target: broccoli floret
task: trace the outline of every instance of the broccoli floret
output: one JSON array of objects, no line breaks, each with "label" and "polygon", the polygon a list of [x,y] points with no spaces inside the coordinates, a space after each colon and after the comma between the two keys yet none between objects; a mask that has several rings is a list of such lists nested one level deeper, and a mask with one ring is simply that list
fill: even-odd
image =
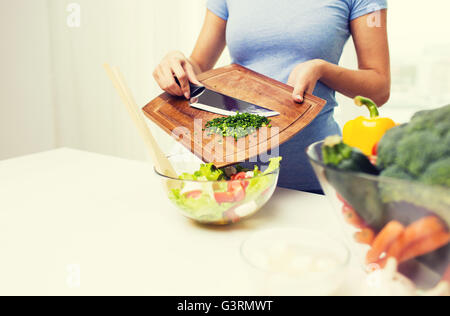
[{"label": "broccoli floret", "polygon": [[436,132],[436,127],[442,123],[450,128],[450,105],[443,107],[438,109],[418,112],[414,115],[407,127],[407,132],[423,131],[426,130]]},{"label": "broccoli floret", "polygon": [[377,165],[382,171],[382,176],[410,180],[414,180],[429,184],[450,187],[448,169],[448,160],[450,157],[450,105],[436,110],[418,112],[415,114],[410,123],[396,127],[388,131],[380,142],[378,149],[378,158]]},{"label": "broccoli floret", "polygon": [[[450,225],[450,196],[449,192],[450,184],[450,105],[440,109],[420,112],[415,115],[410,123],[390,130],[382,139],[378,148],[378,167],[382,169],[381,174],[382,179],[379,183],[379,189],[382,203],[394,209],[403,203],[411,204],[421,209],[428,210],[441,218]],[[389,179],[394,178],[409,181],[409,183],[403,184]]]},{"label": "broccoli floret", "polygon": [[396,165],[405,170],[410,174],[419,177],[427,168],[430,164],[448,155],[450,150],[438,135],[428,131],[421,131],[404,136],[398,144],[396,160]]},{"label": "broccoli floret", "polygon": [[379,144],[378,149],[378,159],[377,163],[380,168],[384,169],[389,167],[395,164],[397,153],[398,142],[402,139],[405,133],[406,124],[398,126],[387,131],[385,135]]},{"label": "broccoli floret", "polygon": [[440,122],[434,127],[433,132],[442,137],[450,137],[450,122]]},{"label": "broccoli floret", "polygon": [[329,136],[324,142],[322,149],[323,162],[327,165],[335,167],[341,170],[366,173],[374,175],[379,175],[379,171],[360,150],[349,146],[343,142],[341,136]]},{"label": "broccoli floret", "polygon": [[380,176],[385,177],[395,178],[405,180],[411,181],[415,178],[403,169],[397,166],[392,166],[388,168],[384,170],[383,170]]},{"label": "broccoli floret", "polygon": [[439,185],[443,186],[450,187],[450,157],[445,159],[438,161],[430,165],[430,166],[426,171],[420,178],[421,182],[431,185]]},{"label": "broccoli floret", "polygon": [[326,138],[322,149],[323,151],[323,162],[327,165],[331,165],[338,166],[342,161],[351,157],[352,152],[354,149],[343,142],[341,137],[337,135]]}]

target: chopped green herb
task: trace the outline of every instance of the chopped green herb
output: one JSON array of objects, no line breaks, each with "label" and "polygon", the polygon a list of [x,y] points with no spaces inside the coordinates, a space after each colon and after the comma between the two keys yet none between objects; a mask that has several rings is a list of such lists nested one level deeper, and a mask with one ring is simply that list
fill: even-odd
[{"label": "chopped green herb", "polygon": [[265,117],[253,114],[245,113],[237,113],[236,115],[228,117],[224,117],[218,118],[212,120],[207,123],[205,129],[208,133],[208,136],[215,134],[221,135],[225,137],[233,137],[237,140],[252,134],[262,127],[272,127],[271,123],[270,125],[271,120]]}]

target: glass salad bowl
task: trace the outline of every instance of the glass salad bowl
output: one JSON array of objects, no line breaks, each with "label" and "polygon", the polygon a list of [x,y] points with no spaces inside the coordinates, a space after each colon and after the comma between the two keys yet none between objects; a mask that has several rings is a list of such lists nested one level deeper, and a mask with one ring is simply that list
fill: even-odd
[{"label": "glass salad bowl", "polygon": [[[234,174],[231,178],[227,176],[216,176],[223,170],[217,170],[210,164],[188,163],[182,159],[171,159],[180,178],[172,178],[155,171],[161,180],[166,193],[171,202],[177,207],[181,214],[201,224],[218,225],[234,224],[255,214],[270,200],[277,186],[279,174],[279,160],[275,160],[264,173],[257,168],[251,171],[245,170],[234,170]],[[173,160],[179,161],[174,165]]]},{"label": "glass salad bowl", "polygon": [[324,190],[334,207],[351,242],[352,252],[370,274],[375,272],[379,274],[377,286],[388,290],[390,294],[413,295],[425,294],[450,295],[450,190],[444,187],[424,185],[420,183],[339,170],[322,163],[322,149],[323,141],[312,145],[308,148],[307,153]]}]

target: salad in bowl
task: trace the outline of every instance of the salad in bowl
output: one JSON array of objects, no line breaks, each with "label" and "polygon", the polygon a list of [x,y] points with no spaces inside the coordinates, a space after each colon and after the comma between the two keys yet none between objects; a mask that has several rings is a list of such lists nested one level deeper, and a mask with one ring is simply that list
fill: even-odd
[{"label": "salad in bowl", "polygon": [[224,225],[236,223],[256,213],[269,201],[275,191],[278,181],[281,157],[271,159],[268,168],[263,171],[256,165],[252,171],[238,165],[219,169],[212,164],[201,164],[200,168],[194,173],[183,172],[178,178],[167,177],[155,170],[163,182],[167,194],[172,203],[180,210],[183,215],[195,221],[203,224]]}]

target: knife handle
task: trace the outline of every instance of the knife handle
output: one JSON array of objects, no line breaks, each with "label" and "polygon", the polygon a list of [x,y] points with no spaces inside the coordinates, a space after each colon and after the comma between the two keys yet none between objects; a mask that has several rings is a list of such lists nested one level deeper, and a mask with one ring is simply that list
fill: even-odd
[{"label": "knife handle", "polygon": [[[189,85],[191,93],[191,98],[194,98],[198,97],[205,92],[206,88],[204,86],[196,85],[190,82],[189,81]],[[181,89],[181,85],[177,77],[175,76],[174,79],[177,84]]]}]

